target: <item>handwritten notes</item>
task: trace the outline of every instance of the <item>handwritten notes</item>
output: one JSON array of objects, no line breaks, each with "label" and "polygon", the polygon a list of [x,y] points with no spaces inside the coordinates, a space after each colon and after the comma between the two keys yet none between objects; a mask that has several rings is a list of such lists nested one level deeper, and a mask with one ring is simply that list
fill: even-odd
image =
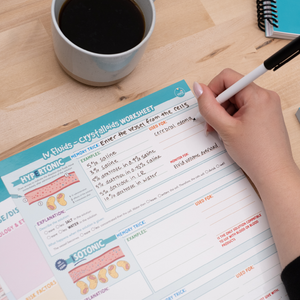
[{"label": "handwritten notes", "polygon": [[97,156],[85,160],[81,163],[85,171],[99,195],[104,205],[108,208],[121,202],[125,199],[149,187],[159,179],[159,176],[165,172],[165,168],[162,162],[162,154],[152,146],[151,141],[145,139],[141,141],[138,140],[139,143],[133,142],[134,150],[126,148],[127,141],[119,143],[118,146],[113,148],[117,150],[109,151],[97,152]]}]

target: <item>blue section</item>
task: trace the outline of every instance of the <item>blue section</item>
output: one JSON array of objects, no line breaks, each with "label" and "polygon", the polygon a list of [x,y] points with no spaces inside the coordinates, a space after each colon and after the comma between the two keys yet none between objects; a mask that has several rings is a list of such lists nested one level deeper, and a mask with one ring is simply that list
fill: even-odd
[{"label": "blue section", "polygon": [[6,189],[6,188],[2,180],[0,178],[0,202],[4,201],[5,200],[10,197],[10,195]]},{"label": "blue section", "polygon": [[74,261],[73,257],[69,257],[66,261],[65,259],[66,264],[74,263]]},{"label": "blue section", "polygon": [[300,1],[298,0],[277,0],[277,4],[276,2],[277,7],[278,23],[279,27],[277,28],[276,29],[273,25],[273,30],[276,32],[284,32],[289,33],[300,34],[300,24],[299,20],[300,12]]},{"label": "blue section", "polygon": [[174,98],[174,90],[178,87],[182,88],[186,92],[190,91],[190,89],[184,80],[183,80],[176,83],[154,93],[127,105],[107,114],[71,130],[31,148],[6,159],[0,162],[0,177],[10,173],[20,168],[40,159],[43,159],[42,153],[48,152],[50,148],[57,147],[70,143],[70,144],[74,145],[79,138],[93,131],[94,130],[111,123],[118,121],[123,118],[143,109],[148,106],[153,105],[154,107],[164,102]]},{"label": "blue section", "polygon": [[62,271],[66,269],[67,265],[68,264],[66,260],[62,259],[60,259],[56,261],[55,266],[57,270]]},{"label": "blue section", "polygon": [[105,245],[111,242],[112,242],[117,239],[116,235],[114,235],[104,240],[103,241],[103,242]]},{"label": "blue section", "polygon": [[[17,185],[18,185],[22,183],[20,179],[17,180],[13,182],[12,183],[14,187]],[[36,175],[36,177],[37,177],[37,176]]]}]

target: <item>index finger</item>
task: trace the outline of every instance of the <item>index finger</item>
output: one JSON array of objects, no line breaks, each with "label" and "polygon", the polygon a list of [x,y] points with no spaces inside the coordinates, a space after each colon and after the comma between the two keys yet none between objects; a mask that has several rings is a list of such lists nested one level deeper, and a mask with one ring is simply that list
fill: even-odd
[{"label": "index finger", "polygon": [[[212,80],[209,85],[208,85],[215,95],[216,96],[220,94],[225,90],[244,77],[243,75],[231,69],[224,69],[222,72],[213,79]],[[229,104],[229,103],[233,103],[237,109],[241,108],[249,99],[253,98],[252,96],[257,87],[256,83],[251,82],[248,86],[242,89],[242,90],[222,104],[221,105],[226,108]]]},{"label": "index finger", "polygon": [[225,90],[231,86],[243,77],[243,75],[231,69],[226,68],[228,69],[225,69],[221,72],[215,77],[212,80],[208,85],[208,86],[216,96],[220,94]]}]

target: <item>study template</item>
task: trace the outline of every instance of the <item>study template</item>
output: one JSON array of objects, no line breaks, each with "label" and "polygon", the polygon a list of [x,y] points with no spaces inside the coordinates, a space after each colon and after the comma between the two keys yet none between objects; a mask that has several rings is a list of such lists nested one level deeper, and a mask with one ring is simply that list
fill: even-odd
[{"label": "study template", "polygon": [[281,269],[273,239],[261,201],[239,167],[229,156],[216,134],[205,135],[204,124],[192,120],[198,110],[197,102],[185,81],[180,81],[157,92],[74,129],[1,162],[0,167],[8,172],[1,177],[8,191],[14,198],[15,203],[67,298],[85,300],[98,299],[252,299],[288,299],[280,277]]}]

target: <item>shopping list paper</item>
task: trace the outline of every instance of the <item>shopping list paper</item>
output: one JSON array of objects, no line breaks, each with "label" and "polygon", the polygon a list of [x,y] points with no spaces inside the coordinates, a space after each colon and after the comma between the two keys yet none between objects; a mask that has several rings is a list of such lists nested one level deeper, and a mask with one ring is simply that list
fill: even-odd
[{"label": "shopping list paper", "polygon": [[194,299],[287,299],[286,292],[280,279],[281,268],[264,209],[260,200],[240,168],[229,156],[215,133],[205,136],[204,124],[193,120],[198,108],[196,99],[185,82],[181,81],[164,89],[54,138],[1,163],[9,171],[1,177],[9,193],[15,195],[15,202],[59,283],[68,299]]}]

